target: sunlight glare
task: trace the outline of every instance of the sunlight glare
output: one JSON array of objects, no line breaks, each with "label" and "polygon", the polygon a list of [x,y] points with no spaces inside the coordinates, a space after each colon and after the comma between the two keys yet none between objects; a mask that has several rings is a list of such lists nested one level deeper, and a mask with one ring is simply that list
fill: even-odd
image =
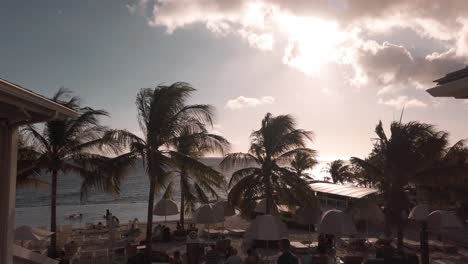
[{"label": "sunlight glare", "polygon": [[288,42],[283,59],[284,63],[292,66],[300,70],[309,75],[316,75],[325,64],[339,60],[340,55],[340,50],[339,45],[346,40],[346,33],[340,32],[337,22],[329,21],[311,17],[300,17],[288,15],[281,15],[277,17],[280,30],[287,35]]}]

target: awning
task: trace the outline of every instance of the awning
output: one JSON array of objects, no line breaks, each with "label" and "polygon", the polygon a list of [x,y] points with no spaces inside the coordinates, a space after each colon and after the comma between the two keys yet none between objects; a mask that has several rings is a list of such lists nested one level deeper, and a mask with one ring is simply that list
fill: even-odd
[{"label": "awning", "polygon": [[51,100],[45,97],[13,83],[2,79],[0,79],[0,120],[8,120],[8,123],[21,125],[23,124],[43,122],[54,119],[64,119],[69,117],[76,118],[79,114],[73,110]]},{"label": "awning", "polygon": [[368,195],[373,194],[378,192],[378,189],[359,187],[351,186],[335,184],[331,183],[324,183],[313,183],[309,184],[309,185],[313,191],[323,193],[331,194],[348,197],[353,198],[362,198]]}]

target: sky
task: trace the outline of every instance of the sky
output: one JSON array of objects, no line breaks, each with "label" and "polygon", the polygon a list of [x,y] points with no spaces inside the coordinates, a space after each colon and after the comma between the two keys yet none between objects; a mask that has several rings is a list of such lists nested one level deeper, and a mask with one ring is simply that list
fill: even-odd
[{"label": "sky", "polygon": [[453,143],[468,136],[467,120],[468,106],[467,101],[432,97],[424,90],[434,86],[433,81],[451,71],[465,67],[468,56],[468,1],[462,0],[289,0],[250,1],[246,0],[55,0],[3,0],[0,4],[0,77],[49,97],[61,87],[68,88],[81,98],[84,105],[109,111],[112,116],[101,121],[111,128],[123,128],[139,134],[134,99],[141,88],[182,81],[192,84],[197,90],[189,103],[209,103],[217,108],[213,132],[223,135],[233,143],[233,151],[247,151],[250,132],[259,128],[262,117],[269,111],[275,115],[290,114],[296,118],[299,127],[314,132],[314,141],[308,145],[318,151],[322,161],[353,156],[364,157],[371,151],[375,125],[382,120],[387,128],[392,121],[399,120],[404,108],[403,121],[420,121],[436,125],[438,129],[450,132]]}]

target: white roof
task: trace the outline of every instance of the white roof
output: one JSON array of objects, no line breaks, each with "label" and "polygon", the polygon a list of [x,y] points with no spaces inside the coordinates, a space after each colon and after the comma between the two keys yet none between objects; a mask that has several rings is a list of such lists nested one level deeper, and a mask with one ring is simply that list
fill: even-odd
[{"label": "white roof", "polygon": [[378,190],[373,188],[356,187],[354,186],[342,185],[330,183],[325,183],[321,182],[319,183],[313,183],[309,184],[309,185],[313,191],[318,192],[332,194],[336,195],[349,197],[354,198],[362,198],[368,195],[373,194],[378,192]]},{"label": "white roof", "polygon": [[64,119],[68,117],[76,118],[79,114],[73,110],[62,105],[47,98],[6,80],[0,79],[0,119],[7,119],[10,123],[14,123],[19,125],[42,122],[53,119]]}]

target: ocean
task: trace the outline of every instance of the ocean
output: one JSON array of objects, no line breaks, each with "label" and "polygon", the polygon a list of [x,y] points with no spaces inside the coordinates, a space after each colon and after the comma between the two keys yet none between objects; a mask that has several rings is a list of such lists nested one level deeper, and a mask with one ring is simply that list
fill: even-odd
[{"label": "ocean", "polygon": [[[59,175],[58,179],[57,202],[57,225],[70,224],[76,226],[82,226],[86,223],[95,223],[102,222],[106,209],[109,209],[114,215],[118,217],[121,223],[125,223],[137,217],[142,222],[146,221],[147,204],[149,188],[149,182],[146,172],[140,162],[135,167],[129,170],[128,174],[122,182],[120,196],[100,192],[92,191],[84,201],[80,201],[80,195],[81,177],[74,175]],[[21,188],[17,190],[16,201],[16,226],[24,225],[37,226],[50,226],[50,188],[37,189],[33,188]],[[322,162],[310,172],[316,179],[323,179],[323,168],[327,163]],[[206,158],[201,161],[207,164],[218,170],[221,158]],[[82,219],[70,219],[65,216],[82,213]],[[173,198],[176,202],[180,202],[180,192],[175,191]],[[154,221],[165,221],[164,217],[154,216]],[[179,219],[177,215],[173,216],[168,216],[166,220],[174,220]],[[175,184],[175,190],[179,190],[178,178],[174,178]],[[221,190],[218,194],[222,197],[226,197],[226,193]],[[231,174],[225,171],[224,174],[228,180]],[[49,181],[51,177],[43,176],[42,179]],[[158,201],[161,197],[157,195],[154,201]]]}]

